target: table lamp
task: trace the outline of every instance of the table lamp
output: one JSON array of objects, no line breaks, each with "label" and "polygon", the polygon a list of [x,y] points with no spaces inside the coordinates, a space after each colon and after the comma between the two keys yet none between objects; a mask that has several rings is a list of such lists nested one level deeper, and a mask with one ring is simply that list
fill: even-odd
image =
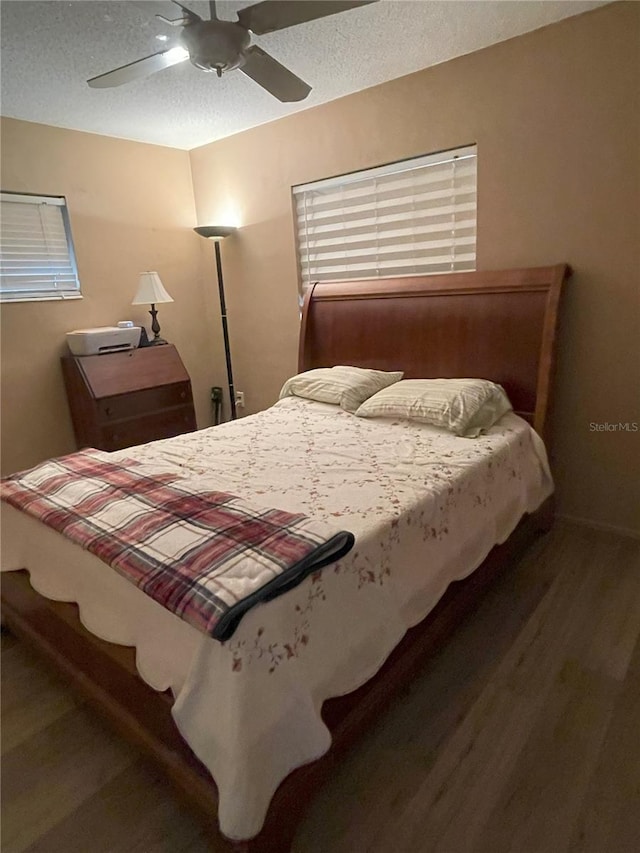
[{"label": "table lamp", "polygon": [[160,326],[157,319],[157,312],[155,305],[161,303],[169,303],[174,301],[165,289],[157,272],[155,271],[147,271],[140,274],[138,289],[131,305],[150,304],[152,309],[149,312],[152,318],[151,328],[154,334],[154,338],[149,343],[150,345],[165,344],[168,343],[160,337]]}]

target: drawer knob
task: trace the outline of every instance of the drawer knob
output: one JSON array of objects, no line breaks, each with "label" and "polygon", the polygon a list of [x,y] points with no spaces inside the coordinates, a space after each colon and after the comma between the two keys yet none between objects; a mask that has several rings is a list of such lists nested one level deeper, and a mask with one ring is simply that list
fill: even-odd
[{"label": "drawer knob", "polygon": [[105,414],[108,416],[110,416],[112,412],[111,408],[110,407],[106,407],[105,410]]},{"label": "drawer knob", "polygon": [[186,392],[184,391],[182,391],[180,395],[181,399],[185,399],[186,397]]}]

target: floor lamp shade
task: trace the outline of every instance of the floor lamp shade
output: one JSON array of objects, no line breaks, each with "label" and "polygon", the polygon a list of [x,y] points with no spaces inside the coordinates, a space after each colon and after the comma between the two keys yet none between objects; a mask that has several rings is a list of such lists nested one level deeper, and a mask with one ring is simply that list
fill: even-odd
[{"label": "floor lamp shade", "polygon": [[214,241],[218,285],[224,345],[230,402],[231,419],[236,419],[237,414],[231,357],[224,287],[220,246],[220,241],[234,233],[237,229],[231,226],[201,226],[193,229],[198,235]]},{"label": "floor lamp shade", "polygon": [[201,226],[195,228],[194,231],[201,236],[213,240],[219,241],[232,234],[238,229],[232,226]]}]

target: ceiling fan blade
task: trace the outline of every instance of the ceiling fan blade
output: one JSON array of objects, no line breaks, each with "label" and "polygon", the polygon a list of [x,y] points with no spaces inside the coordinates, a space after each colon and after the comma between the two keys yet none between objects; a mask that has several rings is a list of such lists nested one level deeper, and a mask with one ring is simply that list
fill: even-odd
[{"label": "ceiling fan blade", "polygon": [[358,0],[342,2],[331,0],[263,0],[265,1],[244,8],[238,11],[238,23],[258,36],[302,23],[338,13],[357,7],[369,4],[377,0]]},{"label": "ceiling fan blade", "polygon": [[170,0],[181,9],[192,22],[202,21],[202,18],[196,13],[191,10],[185,6],[178,0]]},{"label": "ceiling fan blade", "polygon": [[93,88],[107,88],[119,86],[146,77],[163,69],[182,62],[188,58],[189,54],[185,49],[178,47],[151,55],[108,72],[97,76],[87,81],[89,86]]},{"label": "ceiling fan blade", "polygon": [[245,53],[246,61],[239,69],[282,102],[290,102],[303,100],[311,92],[311,87],[292,72],[260,48],[252,45]]}]

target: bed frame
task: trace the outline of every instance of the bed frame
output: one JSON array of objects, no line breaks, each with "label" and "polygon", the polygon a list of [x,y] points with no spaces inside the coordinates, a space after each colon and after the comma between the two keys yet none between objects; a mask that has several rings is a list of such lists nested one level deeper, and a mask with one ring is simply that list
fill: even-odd
[{"label": "bed frame", "polygon": [[[8,572],[2,576],[2,611],[6,625],[48,659],[84,697],[124,735],[151,757],[192,806],[204,815],[215,838],[214,849],[250,853],[287,853],[299,822],[314,793],[349,746],[413,678],[431,654],[440,647],[465,616],[476,607],[481,592],[501,570],[514,562],[542,530],[548,530],[554,517],[551,498],[536,512],[524,518],[506,542],[494,548],[480,567],[466,580],[454,583],[426,619],[408,632],[378,673],[354,693],[324,702],[322,714],[332,733],[333,744],[326,756],[291,773],[275,793],[262,831],[252,840],[234,842],[224,838],[217,829],[217,789],[210,775],[182,740],[171,718],[171,695],[156,693],[138,677],[133,649],[104,642],[86,631],[79,621],[76,605],[46,600],[31,588],[26,571]],[[476,376],[502,383],[517,411],[548,439],[557,318],[561,287],[571,273],[567,264],[542,268],[367,281],[316,284],[307,292],[303,309],[299,359],[299,370],[343,364],[389,370],[404,369],[406,378]]]}]

